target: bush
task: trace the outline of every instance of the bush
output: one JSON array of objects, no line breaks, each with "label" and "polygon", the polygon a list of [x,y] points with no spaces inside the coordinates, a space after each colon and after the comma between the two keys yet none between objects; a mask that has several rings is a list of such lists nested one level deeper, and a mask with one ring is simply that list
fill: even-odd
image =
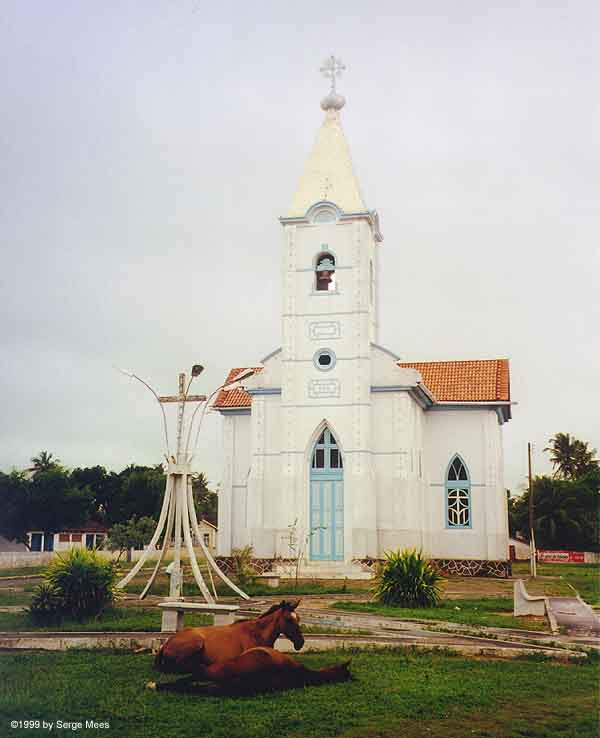
[{"label": "bush", "polygon": [[59,622],[62,618],[63,600],[60,594],[52,585],[47,582],[41,582],[34,590],[30,605],[27,609],[28,614],[35,623],[46,625]]},{"label": "bush", "polygon": [[406,549],[401,551],[385,552],[386,560],[378,569],[375,576],[373,591],[375,599],[384,604],[405,607],[432,607],[438,605],[441,599],[443,578],[433,564],[418,549]]},{"label": "bush", "polygon": [[250,544],[242,548],[235,548],[231,550],[232,562],[232,573],[238,584],[243,587],[250,585],[255,581],[256,573],[253,563],[253,548]]},{"label": "bush", "polygon": [[29,611],[33,618],[39,622],[52,622],[64,617],[74,618],[80,621],[98,615],[106,609],[114,604],[116,597],[117,566],[114,562],[105,560],[95,552],[82,548],[73,548],[64,556],[57,556],[50,565],[45,574],[45,581],[36,591]]}]

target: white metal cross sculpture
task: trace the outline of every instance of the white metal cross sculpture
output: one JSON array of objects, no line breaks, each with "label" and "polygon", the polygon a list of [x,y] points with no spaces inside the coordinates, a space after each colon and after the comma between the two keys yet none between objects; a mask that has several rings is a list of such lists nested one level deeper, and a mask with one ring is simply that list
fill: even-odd
[{"label": "white metal cross sculpture", "polygon": [[342,62],[333,55],[330,55],[324,62],[320,70],[325,77],[330,78],[331,82],[331,93],[336,94],[336,77],[339,77],[346,68]]},{"label": "white metal cross sculpture", "polygon": [[[216,573],[226,585],[246,600],[249,596],[235,585],[219,568],[203,540],[198,523],[193,499],[191,461],[197,446],[201,423],[212,398],[222,389],[228,389],[229,385],[221,385],[208,398],[204,395],[189,395],[192,380],[204,370],[199,364],[192,367],[192,375],[188,382],[185,373],[179,373],[179,393],[173,396],[159,396],[149,384],[135,374],[121,370],[124,374],[139,381],[152,392],[162,411],[167,463],[167,477],[165,493],[157,526],[148,546],[130,572],[116,586],[122,589],[133,579],[156,548],[162,534],[162,545],[153,571],[139,599],[144,599],[151,589],[172,540],[174,556],[171,570],[169,599],[182,599],[182,576],[181,562],[182,544],[186,547],[194,578],[206,602],[213,605],[217,596],[212,573]],[[170,403],[178,403],[176,454],[172,456],[169,448],[168,429],[164,405]],[[206,561],[212,588],[212,594],[202,575],[193,545],[193,537],[197,540]],[[187,426],[185,447],[183,443],[183,437],[186,430],[185,413],[187,403],[198,403]],[[190,453],[190,443],[195,419],[201,407],[202,411],[198,420],[194,450]],[[253,373],[253,370],[246,370],[235,377],[234,384]]]}]

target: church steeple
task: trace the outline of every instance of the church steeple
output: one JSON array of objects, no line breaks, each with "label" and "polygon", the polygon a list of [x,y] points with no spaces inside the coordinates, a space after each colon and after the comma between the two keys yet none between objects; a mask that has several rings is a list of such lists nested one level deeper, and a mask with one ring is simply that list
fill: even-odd
[{"label": "church steeple", "polygon": [[340,122],[340,110],[345,104],[345,98],[337,93],[335,81],[345,67],[333,55],[324,64],[321,70],[326,76],[331,78],[331,89],[321,102],[321,106],[325,113],[325,118],[316,138],[313,148],[308,158],[290,209],[287,217],[303,217],[312,205],[322,201],[334,202],[343,213],[365,212],[367,209],[363,200],[358,182],[353,169],[349,148]]}]

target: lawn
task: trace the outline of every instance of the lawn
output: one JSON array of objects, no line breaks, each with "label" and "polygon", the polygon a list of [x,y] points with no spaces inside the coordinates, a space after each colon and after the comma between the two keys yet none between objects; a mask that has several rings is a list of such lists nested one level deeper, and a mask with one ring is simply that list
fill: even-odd
[{"label": "lawn", "polygon": [[43,565],[39,566],[24,567],[4,568],[0,568],[0,578],[7,577],[38,575],[42,573],[47,569],[47,565]]},{"label": "lawn", "polygon": [[[370,582],[346,580],[331,580],[325,581],[299,580],[297,584],[293,579],[281,579],[279,587],[275,588],[270,587],[260,581],[239,586],[250,596],[280,595],[291,596],[330,594],[363,593],[368,591],[365,584],[370,585]],[[167,576],[162,574],[157,577],[150,593],[162,596],[168,595],[169,585]],[[201,594],[189,571],[185,570],[184,595],[191,597],[200,596]],[[147,583],[148,573],[143,576],[137,575],[131,583],[125,588],[128,593],[141,593]],[[218,596],[236,596],[226,585],[217,580],[216,587]]]},{"label": "lawn", "polygon": [[3,737],[48,735],[46,730],[10,729],[10,720],[37,719],[55,723],[53,732],[64,735],[72,731],[56,729],[56,721],[108,721],[110,728],[80,730],[86,737],[145,738],[324,738],[335,735],[344,738],[503,738],[591,738],[596,735],[598,699],[596,684],[598,670],[595,664],[561,664],[538,660],[471,660],[442,653],[419,653],[398,650],[382,652],[330,652],[299,657],[313,669],[352,657],[352,682],[242,698],[160,693],[147,690],[143,685],[154,677],[151,655],[100,651],[0,654],[0,709]]},{"label": "lawn", "polygon": [[513,616],[513,600],[506,598],[482,598],[478,599],[442,600],[438,607],[430,608],[404,608],[381,605],[373,602],[337,602],[333,604],[334,608],[341,610],[380,615],[390,617],[421,620],[442,621],[473,626],[481,626],[507,628],[518,628],[530,630],[550,630],[546,620],[527,617],[521,617],[517,618]]},{"label": "lawn", "polygon": [[7,588],[0,588],[0,606],[6,606],[29,605],[35,585],[29,584],[23,587]]},{"label": "lawn", "polygon": [[[81,622],[73,620],[64,620],[59,624],[43,627],[38,626],[33,623],[26,612],[10,613],[0,612],[0,631],[66,631],[70,632],[107,631],[160,631],[162,613],[156,608],[140,608],[126,607],[107,611],[100,617]],[[185,622],[188,627],[212,624],[212,616],[188,613]]]}]

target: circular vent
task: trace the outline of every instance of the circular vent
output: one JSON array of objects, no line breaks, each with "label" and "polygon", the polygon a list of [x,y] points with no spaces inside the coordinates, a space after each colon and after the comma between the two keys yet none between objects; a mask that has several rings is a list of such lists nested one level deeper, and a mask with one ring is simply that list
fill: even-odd
[{"label": "circular vent", "polygon": [[317,352],[314,356],[313,360],[315,367],[321,371],[326,371],[330,370],[335,366],[336,360],[334,352],[328,349],[322,349]]}]

